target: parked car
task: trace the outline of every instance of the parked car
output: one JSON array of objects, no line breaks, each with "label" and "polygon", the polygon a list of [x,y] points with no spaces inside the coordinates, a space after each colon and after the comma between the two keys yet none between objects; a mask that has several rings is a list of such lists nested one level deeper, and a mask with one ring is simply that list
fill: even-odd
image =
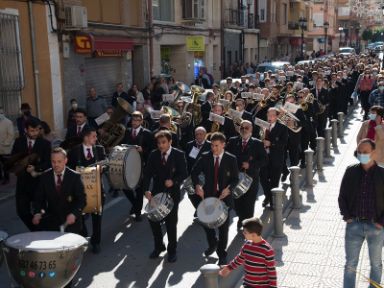
[{"label": "parked car", "polygon": [[265,72],[272,71],[273,74],[274,72],[275,74],[276,70],[283,69],[284,67],[284,65],[290,65],[290,63],[285,61],[276,61],[272,62],[259,64],[256,70],[256,72],[264,73]]}]

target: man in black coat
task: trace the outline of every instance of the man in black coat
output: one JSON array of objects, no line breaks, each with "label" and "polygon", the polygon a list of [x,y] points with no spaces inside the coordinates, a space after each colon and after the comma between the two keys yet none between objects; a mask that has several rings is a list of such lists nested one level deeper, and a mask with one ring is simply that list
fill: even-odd
[{"label": "man in black coat", "polygon": [[206,100],[201,106],[201,110],[202,122],[203,122],[207,121],[209,117],[209,113],[211,112],[214,98],[214,93],[212,92],[208,92],[206,95]]},{"label": "man in black coat", "polygon": [[61,148],[56,148],[52,150],[51,157],[52,168],[40,176],[38,188],[36,194],[35,209],[35,213],[32,221],[34,225],[39,225],[40,230],[55,231],[59,231],[61,225],[65,224],[66,227],[65,231],[68,232],[80,234],[82,230],[82,222],[81,217],[83,209],[86,204],[86,196],[84,192],[84,186],[81,180],[80,174],[72,170],[66,166],[68,160],[66,152]]},{"label": "man in black coat", "polygon": [[[179,141],[178,134],[175,133],[177,132],[171,131],[172,124],[171,117],[169,114],[163,114],[160,116],[159,123],[159,127],[152,132],[153,136],[157,134],[159,131],[163,130],[167,130],[171,133],[172,139],[172,147],[179,148]],[[154,148],[156,144],[157,143],[153,143]]]},{"label": "man in black coat", "polygon": [[266,148],[268,156],[268,165],[261,172],[261,182],[264,192],[265,196],[265,200],[263,202],[263,207],[267,207],[268,203],[273,210],[272,195],[271,190],[279,186],[280,179],[283,167],[284,161],[285,152],[288,140],[288,134],[287,127],[277,122],[279,112],[277,108],[269,108],[267,116],[270,124],[270,128],[265,132],[265,138],[263,141],[265,149]]},{"label": "man in black coat", "polygon": [[[173,200],[174,205],[170,213],[164,218],[168,239],[168,262],[172,263],[178,260],[176,251],[177,245],[177,233],[178,211],[178,207],[180,200],[180,185],[187,176],[186,162],[184,152],[172,147],[172,137],[169,131],[164,130],[158,132],[155,136],[158,149],[152,151],[149,156],[148,161],[152,165],[147,165],[144,170],[143,189],[146,198],[151,201],[152,197],[160,193],[168,193]],[[163,242],[163,235],[160,221],[156,222],[149,220],[154,240],[154,249],[150,256],[151,259],[158,258],[161,252],[166,250],[166,248]],[[150,191],[150,183],[153,179],[153,186]]]},{"label": "man in black coat", "polygon": [[[202,153],[210,151],[211,147],[211,143],[206,139],[206,131],[204,127],[200,126],[195,129],[195,140],[191,141],[187,144],[185,152],[186,152],[188,170],[188,174],[190,174],[195,163],[201,157]],[[188,195],[189,198],[194,207],[197,208],[199,203],[201,202],[201,197],[195,194],[191,195]]]},{"label": "man in black coat", "polygon": [[252,137],[252,132],[253,126],[251,122],[247,120],[242,120],[240,128],[240,135],[229,139],[227,150],[230,153],[236,156],[239,171],[241,171],[252,177],[253,181],[249,190],[243,195],[237,199],[234,200],[235,208],[237,214],[239,218],[237,225],[238,229],[242,227],[242,222],[243,220],[254,216],[254,208],[259,186],[259,175],[260,169],[267,164],[267,155],[263,143],[259,140]]},{"label": "man in black coat", "polygon": [[314,96],[316,100],[320,110],[317,114],[316,129],[317,127],[317,135],[320,137],[325,137],[325,130],[328,117],[330,100],[329,97],[328,90],[323,87],[323,79],[320,77],[316,79],[316,85],[311,91],[311,92]]},{"label": "man in black coat", "polygon": [[112,107],[117,108],[118,104],[117,98],[119,97],[125,100],[133,106],[136,99],[133,97],[128,95],[124,90],[123,84],[122,83],[118,83],[117,85],[116,83],[116,91],[113,93],[111,103]]},{"label": "man in black coat", "polygon": [[39,138],[40,128],[40,121],[35,119],[29,119],[25,124],[25,134],[24,134],[15,140],[11,154],[15,157],[19,155],[23,157],[29,157],[28,166],[17,175],[16,190],[16,206],[17,214],[28,228],[33,231],[37,228],[31,223],[32,218],[31,207],[34,200],[38,181],[38,174],[44,171],[50,167],[50,158],[51,146],[50,142],[40,137]]},{"label": "man in black coat", "polygon": [[[148,158],[151,151],[154,147],[153,145],[154,139],[152,134],[149,130],[142,127],[143,121],[143,115],[140,111],[135,111],[131,116],[131,127],[128,128],[122,141],[121,144],[133,145],[137,145],[137,151],[141,154],[142,166],[144,170]],[[130,190],[123,190],[124,193],[133,206],[130,211],[130,215],[135,214],[135,221],[142,221],[141,215],[141,211],[143,206],[143,196],[142,181],[140,181],[138,185],[134,191]]]},{"label": "man in black coat", "polygon": [[[209,197],[215,197],[223,201],[228,207],[232,207],[232,201],[231,190],[237,185],[239,178],[239,174],[237,162],[235,156],[229,153],[224,150],[226,139],[225,135],[219,132],[211,134],[211,151],[203,153],[194,166],[191,173],[192,181],[195,187],[195,193],[203,199]],[[219,257],[219,265],[227,264],[227,251],[226,251],[228,239],[229,218],[218,228],[219,232],[219,240],[217,238],[215,229],[204,227],[209,247],[204,253],[207,257],[216,251]],[[202,185],[198,179],[201,172],[205,178],[205,183]]]},{"label": "man in black coat", "polygon": [[[82,144],[76,146],[69,152],[68,157],[68,167],[76,171],[76,167],[86,167],[94,164],[101,161],[106,160],[106,156],[105,152],[104,147],[100,145],[96,145],[97,139],[97,134],[95,128],[90,128],[82,132],[83,140]],[[92,245],[92,252],[96,254],[100,253],[101,232],[102,214],[98,214],[92,213],[92,236],[90,242]],[[85,223],[85,218],[83,214],[82,218],[83,224],[83,228],[82,235],[87,238],[88,232]],[[104,192],[103,185],[101,185],[101,191],[102,207],[105,201],[105,196]]]},{"label": "man in black coat", "polygon": [[[202,123],[202,125],[206,130],[208,133],[219,132],[223,133],[226,137],[231,137],[236,135],[237,134],[232,119],[229,118],[224,115],[224,108],[222,104],[221,103],[217,103],[213,105],[212,113],[225,117],[224,118],[224,124],[222,125],[219,123],[214,122],[207,119],[206,121]],[[214,123],[218,125],[218,131],[214,131],[214,129],[212,129]]]},{"label": "man in black coat", "polygon": [[87,122],[87,114],[85,110],[86,109],[78,108],[75,113],[75,120],[76,124],[74,125],[69,126],[66,133],[65,140],[61,145],[64,149],[68,150],[82,142],[82,131],[87,130],[91,127],[89,125]]}]

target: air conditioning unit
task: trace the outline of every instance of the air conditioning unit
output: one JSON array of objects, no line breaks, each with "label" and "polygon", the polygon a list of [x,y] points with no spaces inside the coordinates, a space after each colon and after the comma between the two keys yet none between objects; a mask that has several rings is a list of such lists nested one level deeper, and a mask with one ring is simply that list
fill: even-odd
[{"label": "air conditioning unit", "polygon": [[66,7],[65,8],[65,29],[72,30],[78,30],[82,28],[87,28],[88,26],[87,11],[86,7],[80,6],[68,6]]}]

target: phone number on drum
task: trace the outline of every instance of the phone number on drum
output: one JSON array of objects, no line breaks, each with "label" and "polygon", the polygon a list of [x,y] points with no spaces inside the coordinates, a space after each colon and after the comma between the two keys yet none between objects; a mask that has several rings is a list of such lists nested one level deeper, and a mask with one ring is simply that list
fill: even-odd
[{"label": "phone number on drum", "polygon": [[56,268],[56,262],[55,260],[49,261],[35,261],[19,260],[19,264],[20,268],[24,269],[41,270],[47,270],[47,269],[51,270]]}]

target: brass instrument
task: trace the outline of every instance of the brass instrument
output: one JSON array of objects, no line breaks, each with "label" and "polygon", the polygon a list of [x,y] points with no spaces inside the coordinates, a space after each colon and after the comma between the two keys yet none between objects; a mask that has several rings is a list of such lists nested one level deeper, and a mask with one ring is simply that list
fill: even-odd
[{"label": "brass instrument", "polygon": [[105,122],[100,130],[99,140],[100,144],[104,146],[107,149],[115,146],[119,144],[124,136],[126,129],[124,125],[120,123],[122,119],[128,115],[134,112],[133,108],[127,101],[120,97],[117,98],[118,105],[116,109],[111,116],[110,119]]},{"label": "brass instrument", "polygon": [[299,124],[300,121],[295,115],[281,107],[279,109],[278,121],[289,129],[295,133],[296,133],[300,132],[302,128]]},{"label": "brass instrument", "polygon": [[205,91],[206,90],[202,87],[196,85],[192,85],[191,88],[192,102],[191,104],[193,108],[192,115],[194,127],[201,123],[202,119],[201,110],[201,105],[197,102],[199,102],[199,98]]},{"label": "brass instrument", "polygon": [[171,107],[167,106],[162,106],[161,110],[162,112],[162,114],[167,114],[169,115],[171,119],[171,123],[170,130],[178,135],[178,138],[180,133],[177,123],[178,125],[178,121],[180,118],[180,114],[178,111]]},{"label": "brass instrument", "polygon": [[11,173],[13,173],[18,176],[26,169],[28,165],[33,165],[37,162],[39,158],[38,154],[35,153],[29,154],[26,152],[22,152],[11,156],[12,157],[8,158],[4,166],[5,170],[7,170]]},{"label": "brass instrument", "polygon": [[308,95],[304,98],[304,102],[300,104],[301,108],[303,111],[307,111],[309,106],[309,104],[313,104],[313,103],[315,99],[312,93],[308,93]]}]

